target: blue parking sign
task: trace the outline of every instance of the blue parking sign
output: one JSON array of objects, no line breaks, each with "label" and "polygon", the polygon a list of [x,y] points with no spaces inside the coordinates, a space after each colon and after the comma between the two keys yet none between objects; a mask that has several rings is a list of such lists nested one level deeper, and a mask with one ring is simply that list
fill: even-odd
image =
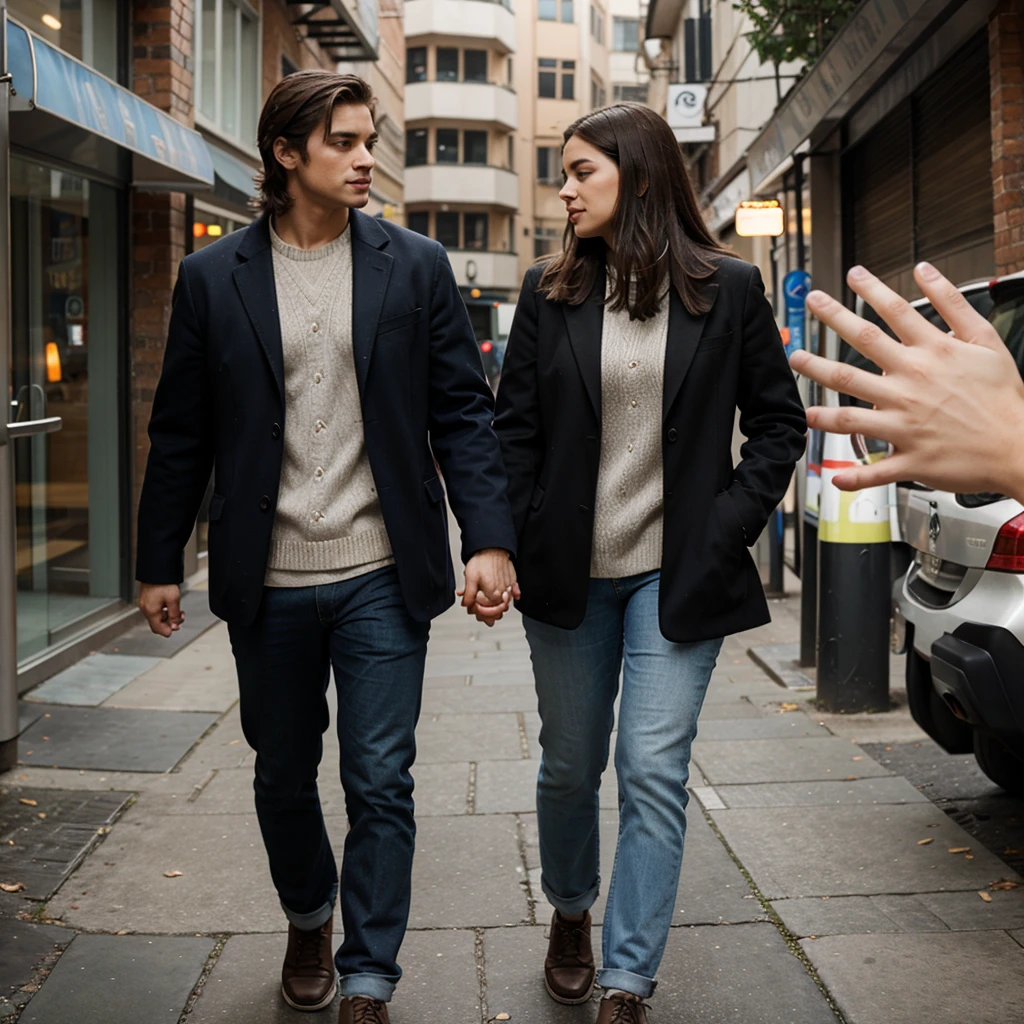
[{"label": "blue parking sign", "polygon": [[783,282],[783,287],[786,315],[786,324],[789,330],[789,340],[785,347],[787,358],[796,350],[805,348],[806,312],[805,300],[811,286],[811,275],[802,270],[793,270],[786,275]]}]

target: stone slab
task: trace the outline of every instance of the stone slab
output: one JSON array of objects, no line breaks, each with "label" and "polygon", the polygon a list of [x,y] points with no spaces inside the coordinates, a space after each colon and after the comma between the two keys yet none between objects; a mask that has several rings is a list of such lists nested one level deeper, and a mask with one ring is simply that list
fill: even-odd
[{"label": "stone slab", "polygon": [[26,731],[19,743],[20,760],[22,764],[87,769],[164,772],[174,767],[217,718],[214,714],[201,713],[55,706],[49,717],[38,721]]},{"label": "stone slab", "polygon": [[[881,894],[945,890],[980,890],[991,881],[1009,873],[1002,861],[975,844],[973,860],[946,852],[951,848],[973,846],[969,836],[939,811],[927,804],[906,804],[881,807],[852,806],[787,809],[733,809],[714,812],[713,819],[766,898]],[[918,845],[919,841],[931,839],[927,845]]]},{"label": "stone slab", "polygon": [[211,938],[151,935],[79,935],[64,954],[41,990],[28,1005],[19,1020],[25,1024],[107,1024],[123,1021],[133,1024],[176,1024],[215,944]]},{"label": "stone slab", "polygon": [[989,892],[991,902],[982,901],[977,892],[950,892],[921,894],[917,899],[943,922],[951,931],[998,930],[1011,930],[1024,928],[1024,888],[1014,890]]},{"label": "stone slab", "polygon": [[[776,928],[769,924],[672,928],[659,975],[658,989],[651,1001],[651,1018],[669,1021],[698,1021],[705,1024],[832,1024],[836,1020],[827,1002],[800,962],[790,953]],[[575,1024],[592,1018],[579,1008],[559,1006],[544,991],[541,969],[547,945],[544,927],[485,932],[484,941],[488,1012],[491,1018],[504,1011],[517,1024]],[[599,931],[595,929],[594,944],[599,949]]]},{"label": "stone slab", "polygon": [[29,700],[66,705],[97,706],[158,663],[159,659],[152,657],[143,657],[118,654],[92,654],[47,680],[30,692]]},{"label": "stone slab", "polygon": [[882,776],[850,782],[841,781],[732,785],[716,786],[715,791],[726,808],[759,807],[777,807],[896,804],[901,803],[928,803],[927,798],[900,776]]},{"label": "stone slab", "polygon": [[[389,1008],[397,1024],[402,1021],[444,1024],[479,1021],[479,984],[475,961],[474,936],[471,931],[408,932],[399,958],[404,974]],[[280,995],[280,966],[287,940],[286,933],[263,935],[235,935],[228,940],[188,1020],[197,1024],[293,1024],[300,1016],[286,1005]],[[332,1005],[319,1013],[305,1015],[303,1020],[333,1022],[337,1021],[339,996]],[[340,935],[336,935],[335,947],[340,943]]]},{"label": "stone slab", "polygon": [[520,924],[527,920],[529,911],[515,817],[503,815],[477,815],[456,817],[425,817],[418,822],[416,855],[414,860],[410,928],[502,927]]},{"label": "stone slab", "polygon": [[20,735],[34,723],[41,718],[47,713],[47,709],[44,705],[24,700],[18,700],[18,734]]},{"label": "stone slab", "polygon": [[43,901],[57,890],[76,866],[99,840],[98,830],[107,828],[113,823],[133,795],[126,792],[102,792],[6,787],[0,791],[0,881],[23,884],[22,896]]},{"label": "stone slab", "polygon": [[756,665],[763,670],[778,684],[792,690],[816,690],[815,680],[803,671],[799,658],[800,648],[799,643],[778,643],[752,647],[748,649],[748,654]]},{"label": "stone slab", "polygon": [[[539,764],[537,760],[532,759],[516,762],[500,762],[482,761],[477,766],[475,810],[477,814],[508,813],[532,813],[536,811],[536,787]],[[610,768],[603,775],[599,796],[601,808],[614,809],[618,808],[618,793],[614,769]]]},{"label": "stone slab", "polygon": [[181,606],[187,618],[181,629],[168,638],[153,633],[146,621],[138,624],[100,649],[98,653],[165,658],[170,658],[184,650],[220,620],[210,611],[207,592],[188,592],[182,596]]},{"label": "stone slab", "polygon": [[807,738],[831,738],[830,733],[804,714],[780,714],[769,717],[714,720],[702,720],[698,722],[698,739],[703,742],[738,741]]},{"label": "stone slab", "polygon": [[750,702],[743,698],[730,698],[730,699],[718,702],[705,702],[701,711],[698,726],[705,722],[732,719],[759,719],[767,717],[764,711]]},{"label": "stone slab", "polygon": [[895,897],[859,896],[820,898],[803,898],[773,901],[772,905],[790,931],[799,937],[845,934],[876,934],[912,931],[919,932],[942,932],[948,930],[945,924],[920,903],[918,897],[908,895]]},{"label": "stone slab", "polygon": [[465,762],[489,760],[517,760],[522,758],[518,718],[516,714],[443,714],[421,715],[416,731],[417,763],[424,764],[443,762]]},{"label": "stone slab", "polygon": [[828,936],[817,940],[804,940],[801,944],[849,1024],[966,1024],[999,1024],[1024,1019],[1024,950],[1004,932],[976,932],[972,933]]},{"label": "stone slab", "polygon": [[459,686],[425,688],[422,709],[423,718],[435,714],[458,713],[511,713],[533,711],[537,706],[537,696],[533,685],[521,685],[465,686],[461,680]]},{"label": "stone slab", "polygon": [[37,971],[51,967],[60,954],[75,937],[75,933],[69,929],[26,922],[17,918],[0,916],[0,1020],[13,1016],[31,997],[32,993],[23,991],[23,987],[32,984]]},{"label": "stone slab", "polygon": [[[687,832],[683,864],[678,887],[673,922],[678,925],[715,924],[755,921],[765,918],[760,903],[753,897],[747,882],[695,803],[691,801],[687,817]],[[601,891],[592,911],[594,921],[600,923],[603,919],[616,848],[618,817],[615,812],[602,812],[600,826],[600,853]],[[530,868],[531,893],[535,901],[535,920],[542,924],[550,920],[552,910],[543,893],[540,882],[539,844],[535,814],[522,818],[526,827],[528,864]]]},{"label": "stone slab", "polygon": [[741,744],[696,739],[692,755],[705,777],[714,785],[753,783],[842,780],[851,776],[863,777],[892,774],[848,741],[827,738],[808,738],[752,740]]}]

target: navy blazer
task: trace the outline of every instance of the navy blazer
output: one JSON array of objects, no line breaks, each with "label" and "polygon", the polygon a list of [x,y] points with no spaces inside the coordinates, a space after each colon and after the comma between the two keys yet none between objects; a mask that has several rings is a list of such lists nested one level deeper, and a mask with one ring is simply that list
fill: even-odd
[{"label": "navy blazer", "polygon": [[[149,427],[151,446],[139,508],[136,579],[153,585],[182,582],[183,553],[213,469],[215,486],[209,513],[209,601],[214,613],[230,622],[251,623],[260,605],[279,485],[287,419],[283,358],[268,216],[184,259],[179,270],[164,361]],[[443,247],[428,238],[353,210],[350,223],[353,254],[353,347],[367,451],[406,604],[413,617],[425,622],[453,604],[455,583],[449,550],[445,492],[434,468],[439,463],[451,505],[462,532],[464,561],[482,548],[516,549],[505,474],[492,422],[493,404],[470,321]]]},{"label": "navy blazer", "polygon": [[[759,573],[746,548],[755,543],[784,494],[803,449],[807,421],[758,269],[733,258],[722,258],[710,282],[712,307],[700,317],[688,313],[674,287],[671,292],[662,402],[664,530],[659,597],[660,629],[668,641],[683,642],[726,636],[770,621]],[[537,292],[541,267],[527,272],[509,338],[498,395],[496,426],[507,471],[519,549],[516,567],[523,598],[516,605],[528,616],[569,630],[579,626],[586,612],[601,441],[601,349],[605,279],[602,272],[589,299],[575,306],[548,300]],[[739,464],[733,465],[731,445],[737,408],[744,441]]]}]

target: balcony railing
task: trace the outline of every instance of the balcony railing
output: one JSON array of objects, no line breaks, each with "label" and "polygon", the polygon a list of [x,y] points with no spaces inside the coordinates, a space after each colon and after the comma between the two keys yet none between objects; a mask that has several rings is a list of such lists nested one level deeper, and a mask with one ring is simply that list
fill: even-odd
[{"label": "balcony railing", "polygon": [[426,81],[406,84],[405,122],[407,126],[415,122],[434,119],[485,122],[510,130],[518,128],[518,104],[515,92],[507,86],[488,83]]},{"label": "balcony railing", "polygon": [[485,205],[515,211],[519,205],[518,178],[515,173],[503,168],[465,164],[431,164],[407,167],[405,171],[405,204],[434,203]]}]

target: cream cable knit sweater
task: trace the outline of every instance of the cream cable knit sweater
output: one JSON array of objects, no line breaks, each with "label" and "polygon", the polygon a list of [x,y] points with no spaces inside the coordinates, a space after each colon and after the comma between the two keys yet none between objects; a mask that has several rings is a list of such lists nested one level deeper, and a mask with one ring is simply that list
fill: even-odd
[{"label": "cream cable knit sweater", "polygon": [[666,297],[658,314],[645,321],[630,321],[627,308],[615,313],[605,306],[601,346],[601,446],[590,573],[593,578],[621,578],[661,568],[663,529],[663,486],[662,413],[665,359],[670,305]]},{"label": "cream cable knit sweater", "polygon": [[352,248],[349,228],[328,245],[309,251],[285,244],[271,228],[272,254],[284,359],[286,415],[281,479],[265,582],[269,586],[311,586],[352,578],[394,561],[365,447],[361,409],[352,349]]}]

